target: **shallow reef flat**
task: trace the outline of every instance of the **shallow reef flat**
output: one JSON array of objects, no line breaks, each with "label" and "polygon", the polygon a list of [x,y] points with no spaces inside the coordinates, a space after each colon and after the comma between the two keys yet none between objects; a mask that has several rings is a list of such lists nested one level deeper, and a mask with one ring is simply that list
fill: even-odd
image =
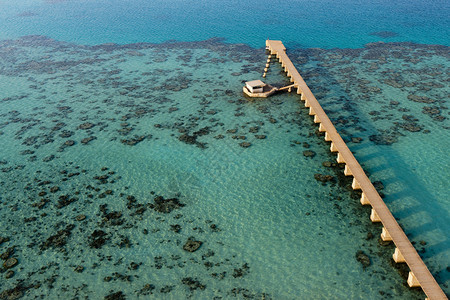
[{"label": "shallow reef flat", "polygon": [[[198,298],[223,299],[361,298],[370,299],[420,299],[424,296],[420,290],[407,288],[405,278],[408,270],[401,265],[393,265],[390,258],[394,248],[379,241],[380,226],[369,222],[369,208],[360,206],[358,192],[351,189],[351,181],[343,175],[343,171],[295,94],[279,94],[264,100],[248,100],[242,93],[243,82],[260,77],[266,57],[264,51],[241,44],[227,44],[219,39],[188,43],[79,45],[57,41],[41,36],[28,36],[20,39],[0,41],[0,137],[2,144],[0,163],[0,231],[1,278],[0,299],[39,298],[171,299]],[[444,289],[448,289],[448,241],[441,227],[448,218],[449,204],[444,202],[445,187],[436,182],[429,185],[424,174],[415,170],[433,158],[449,162],[443,152],[448,142],[438,138],[448,131],[448,83],[448,48],[410,44],[371,44],[363,49],[292,49],[290,56],[342,135],[363,165]],[[281,87],[288,83],[279,66],[272,62],[266,81]],[[405,160],[416,140],[432,154],[430,158]],[[446,172],[443,164],[425,172]],[[425,195],[432,196],[426,205],[416,199]],[[414,178],[413,190],[401,185]],[[440,147],[426,146],[437,138]],[[430,220],[426,218],[437,211],[441,214]],[[426,221],[415,227],[419,217]]]}]

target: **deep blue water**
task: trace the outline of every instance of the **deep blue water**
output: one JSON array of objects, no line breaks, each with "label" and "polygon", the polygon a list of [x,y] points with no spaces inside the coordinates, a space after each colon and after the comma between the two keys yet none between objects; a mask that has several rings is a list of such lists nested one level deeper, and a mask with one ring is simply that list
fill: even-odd
[{"label": "deep blue water", "polygon": [[[177,0],[159,1],[119,0],[105,1],[49,1],[0,1],[0,39],[36,34],[45,35],[56,39],[84,44],[152,42],[157,43],[169,40],[190,41],[202,40],[214,37],[222,37],[231,43],[246,43],[255,47],[261,47],[266,38],[281,39],[289,46],[335,48],[358,48],[369,42],[382,41],[409,41],[419,43],[449,45],[450,5],[446,0],[426,1],[391,0],[361,1],[356,0],[334,1],[321,0],[317,1],[190,1]],[[373,36],[378,32],[389,32],[389,37]]]}]

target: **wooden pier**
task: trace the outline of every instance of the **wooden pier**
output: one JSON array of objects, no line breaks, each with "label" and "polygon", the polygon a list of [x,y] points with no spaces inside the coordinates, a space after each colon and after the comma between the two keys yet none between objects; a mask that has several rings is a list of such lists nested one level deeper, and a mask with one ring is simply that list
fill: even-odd
[{"label": "wooden pier", "polygon": [[[352,188],[362,190],[361,205],[371,205],[372,208],[370,218],[372,222],[381,222],[383,226],[381,234],[382,241],[392,241],[396,247],[392,257],[396,263],[406,263],[410,270],[407,282],[410,287],[420,287],[429,299],[447,299],[445,294],[438,284],[397,222],[371,182],[368,178],[360,165],[351,152],[311,91],[289,58],[286,53],[286,49],[281,41],[266,40],[266,48],[270,53],[268,64],[272,55],[276,56],[293,84],[294,89],[297,89],[297,94],[301,94],[301,99],[309,110],[309,114],[314,116],[314,122],[319,124],[319,131],[325,133],[325,140],[331,142],[330,151],[337,154],[337,163],[345,163],[344,175],[349,176],[353,176]],[[263,77],[265,77],[268,68],[267,63]]]}]

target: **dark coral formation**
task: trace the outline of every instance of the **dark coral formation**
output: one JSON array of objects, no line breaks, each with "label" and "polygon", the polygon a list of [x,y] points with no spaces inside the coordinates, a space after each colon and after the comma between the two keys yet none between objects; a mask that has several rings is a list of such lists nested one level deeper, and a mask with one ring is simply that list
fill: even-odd
[{"label": "dark coral formation", "polygon": [[75,228],[75,224],[68,224],[64,229],[60,230],[54,235],[50,236],[45,242],[41,244],[40,249],[42,250],[46,250],[50,248],[61,248],[65,246],[68,240],[68,239],[71,235],[72,230]]},{"label": "dark coral formation", "polygon": [[203,243],[203,242],[195,240],[193,237],[190,237],[183,246],[183,250],[184,250],[188,252],[194,252],[198,250],[201,246]]},{"label": "dark coral formation", "polygon": [[360,262],[364,269],[370,266],[371,265],[371,261],[368,255],[363,252],[364,251],[359,250],[355,255],[356,260],[359,262]]},{"label": "dark coral formation", "polygon": [[165,198],[161,196],[157,196],[153,199],[155,204],[150,204],[150,208],[151,208],[158,212],[163,213],[169,213],[176,209],[178,209],[186,205],[182,203],[176,198],[165,199]]},{"label": "dark coral formation", "polygon": [[98,249],[102,248],[102,247],[107,241],[108,240],[107,235],[104,231],[100,230],[95,230],[90,236],[89,242],[89,246],[92,248]]}]

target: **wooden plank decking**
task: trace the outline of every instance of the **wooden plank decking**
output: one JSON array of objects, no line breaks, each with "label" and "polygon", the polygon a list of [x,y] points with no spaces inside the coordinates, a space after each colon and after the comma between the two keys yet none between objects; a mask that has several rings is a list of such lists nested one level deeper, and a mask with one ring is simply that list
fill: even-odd
[{"label": "wooden plank decking", "polygon": [[352,185],[354,189],[361,189],[363,194],[361,201],[364,204],[370,204],[372,208],[371,220],[374,222],[381,222],[384,228],[382,235],[383,240],[392,240],[397,248],[393,257],[396,262],[406,262],[412,272],[409,273],[408,284],[411,286],[420,286],[429,299],[448,299],[438,284],[397,222],[354,156],[345,143],[313,94],[289,58],[286,53],[286,49],[281,41],[267,40],[266,45],[271,54],[278,58],[291,81],[297,89],[297,93],[301,95],[301,100],[305,101],[305,106],[310,108],[310,115],[314,115],[314,122],[319,124],[319,130],[325,133],[325,141],[331,141],[331,151],[338,153],[337,161],[346,164],[345,175],[351,175],[354,177]]}]

